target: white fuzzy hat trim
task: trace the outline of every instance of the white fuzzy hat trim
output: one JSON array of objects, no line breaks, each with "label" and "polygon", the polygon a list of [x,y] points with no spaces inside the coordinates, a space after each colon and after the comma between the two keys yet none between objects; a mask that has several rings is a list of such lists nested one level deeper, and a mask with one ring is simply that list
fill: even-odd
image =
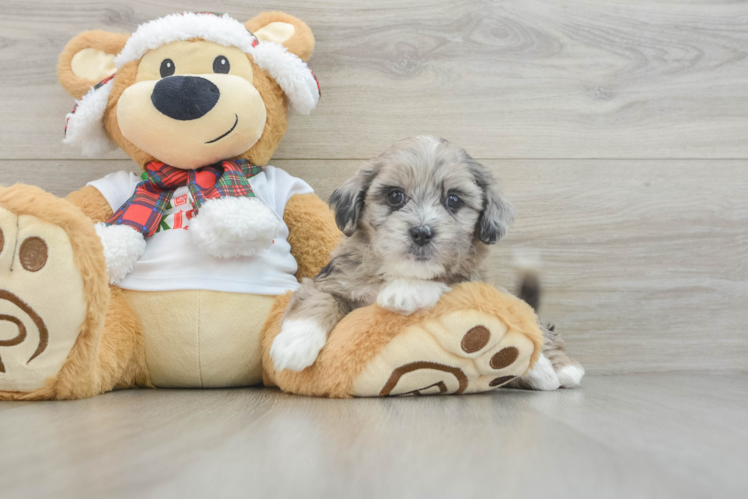
[{"label": "white fuzzy hat trim", "polygon": [[[260,42],[243,24],[225,14],[195,13],[187,12],[183,14],[173,14],[142,24],[128,40],[122,51],[114,60],[117,70],[131,61],[139,60],[149,51],[172,42],[200,38],[222,45],[235,47],[252,56],[256,64],[265,71],[277,82],[288,98],[293,110],[302,114],[309,114],[316,106],[320,97],[320,89],[317,79],[307,64],[280,44],[267,41]],[[112,84],[111,77],[91,89],[76,105],[72,112],[66,116],[66,137],[64,143],[81,147],[82,153],[87,156],[97,156],[112,150],[116,147],[108,137],[104,128],[103,118]]]},{"label": "white fuzzy hat trim", "polygon": [[64,144],[80,147],[84,156],[93,157],[100,156],[113,150],[117,147],[110,139],[106,132],[103,122],[103,118],[112,86],[113,75],[93,87],[76,104],[71,112],[66,115],[65,134]]}]

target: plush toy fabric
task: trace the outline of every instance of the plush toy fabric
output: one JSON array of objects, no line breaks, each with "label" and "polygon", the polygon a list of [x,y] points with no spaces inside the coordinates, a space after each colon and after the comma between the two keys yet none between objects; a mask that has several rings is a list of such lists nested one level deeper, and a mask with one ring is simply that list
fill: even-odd
[{"label": "plush toy fabric", "polygon": [[328,208],[305,182],[267,164],[286,131],[288,109],[307,114],[316,106],[321,94],[316,78],[306,64],[315,46],[311,30],[302,21],[281,12],[268,12],[243,24],[223,14],[175,14],[141,25],[132,36],[90,30],[77,36],[66,45],[58,65],[59,82],[79,102],[66,119],[66,143],[80,147],[84,155],[99,155],[118,146],[145,171],[140,175],[116,171],[61,199],[32,186],[0,187],[0,399],[76,399],[128,387],[229,387],[264,383],[294,393],[333,397],[456,394],[491,390],[526,372],[538,357],[543,340],[532,309],[521,301],[482,283],[463,284],[445,295],[434,309],[404,317],[374,306],[356,309],[337,326],[315,364],[302,372],[276,371],[268,353],[289,298],[302,278],[317,275],[342,237]]}]

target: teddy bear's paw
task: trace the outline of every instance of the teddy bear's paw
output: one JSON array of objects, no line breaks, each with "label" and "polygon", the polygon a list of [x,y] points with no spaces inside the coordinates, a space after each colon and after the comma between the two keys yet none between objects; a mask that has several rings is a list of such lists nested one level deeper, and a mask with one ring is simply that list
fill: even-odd
[{"label": "teddy bear's paw", "polygon": [[271,246],[280,233],[281,223],[273,211],[258,198],[238,197],[224,197],[207,201],[200,209],[197,215],[190,223],[190,231],[199,248],[216,258],[230,258],[253,255]]},{"label": "teddy bear's paw", "polygon": [[141,233],[126,225],[108,225],[104,223],[96,223],[95,230],[103,246],[109,280],[111,284],[116,284],[132,271],[135,263],[138,259],[145,252],[146,242]]},{"label": "teddy bear's paw", "polygon": [[[29,215],[18,215],[0,207],[0,399],[17,397],[19,392],[30,392],[44,387],[46,383],[58,374],[76,342],[87,313],[83,276],[76,266],[73,247],[67,233],[61,227]],[[16,394],[2,394],[9,390]]]},{"label": "teddy bear's paw", "polygon": [[310,366],[314,363],[320,351],[325,345],[327,338],[327,333],[315,321],[300,319],[302,320],[288,320],[284,321],[281,331],[274,339],[270,351],[270,355],[276,370],[282,370],[301,371]]},{"label": "teddy bear's paw", "polygon": [[484,392],[503,386],[526,373],[536,346],[526,334],[513,328],[495,316],[472,310],[460,310],[410,327],[395,337],[378,356],[372,360],[354,382],[353,396],[377,396],[453,394]]}]

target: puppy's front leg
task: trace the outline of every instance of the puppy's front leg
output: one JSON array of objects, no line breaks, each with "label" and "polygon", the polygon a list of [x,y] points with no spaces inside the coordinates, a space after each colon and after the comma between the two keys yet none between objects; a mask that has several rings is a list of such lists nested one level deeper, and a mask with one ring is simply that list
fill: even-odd
[{"label": "puppy's front leg", "polygon": [[385,309],[402,314],[409,315],[418,310],[428,309],[436,305],[442,294],[450,290],[450,287],[440,282],[415,279],[402,278],[398,278],[386,285],[379,293],[377,297],[377,304]]},{"label": "puppy's front leg", "polygon": [[295,292],[284,316],[281,331],[274,339],[270,351],[270,355],[277,370],[288,369],[294,371],[301,371],[314,363],[320,351],[325,345],[328,334],[347,312],[345,305],[333,295],[322,290],[319,283],[310,279],[305,279],[301,288]]}]

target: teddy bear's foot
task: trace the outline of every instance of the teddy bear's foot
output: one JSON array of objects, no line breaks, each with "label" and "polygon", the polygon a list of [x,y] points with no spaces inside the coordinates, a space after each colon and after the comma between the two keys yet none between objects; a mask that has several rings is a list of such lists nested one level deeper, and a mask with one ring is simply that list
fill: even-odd
[{"label": "teddy bear's foot", "polygon": [[84,398],[109,390],[115,386],[126,387],[148,383],[139,336],[139,323],[120,290],[109,288],[102,246],[90,220],[74,205],[32,186],[16,185],[8,188],[0,188],[0,400],[39,400]]},{"label": "teddy bear's foot", "polygon": [[[488,391],[502,386],[527,372],[535,347],[534,343],[523,333],[512,328],[495,316],[473,310],[465,310],[451,313],[441,317],[412,326],[389,343],[377,358],[371,361],[354,383],[352,390],[353,396],[391,396],[474,393]],[[414,360],[414,353],[418,353],[418,359]]]},{"label": "teddy bear's foot", "polygon": [[343,398],[352,396],[367,397],[438,394],[460,394],[489,391],[501,387],[527,372],[538,358],[543,345],[543,334],[537,322],[533,309],[521,300],[484,283],[464,283],[444,294],[434,308],[405,316],[374,305],[355,310],[342,319],[333,330],[314,364],[300,372],[275,369],[270,353],[272,342],[280,331],[281,318],[290,296],[280,296],[266,322],[263,343],[264,382],[268,385],[276,385],[285,391],[300,394]]},{"label": "teddy bear's foot", "polygon": [[75,343],[86,315],[86,304],[81,273],[77,270],[70,240],[62,228],[29,215],[18,215],[0,207],[0,391],[30,392],[43,388],[47,379],[58,374]]}]

